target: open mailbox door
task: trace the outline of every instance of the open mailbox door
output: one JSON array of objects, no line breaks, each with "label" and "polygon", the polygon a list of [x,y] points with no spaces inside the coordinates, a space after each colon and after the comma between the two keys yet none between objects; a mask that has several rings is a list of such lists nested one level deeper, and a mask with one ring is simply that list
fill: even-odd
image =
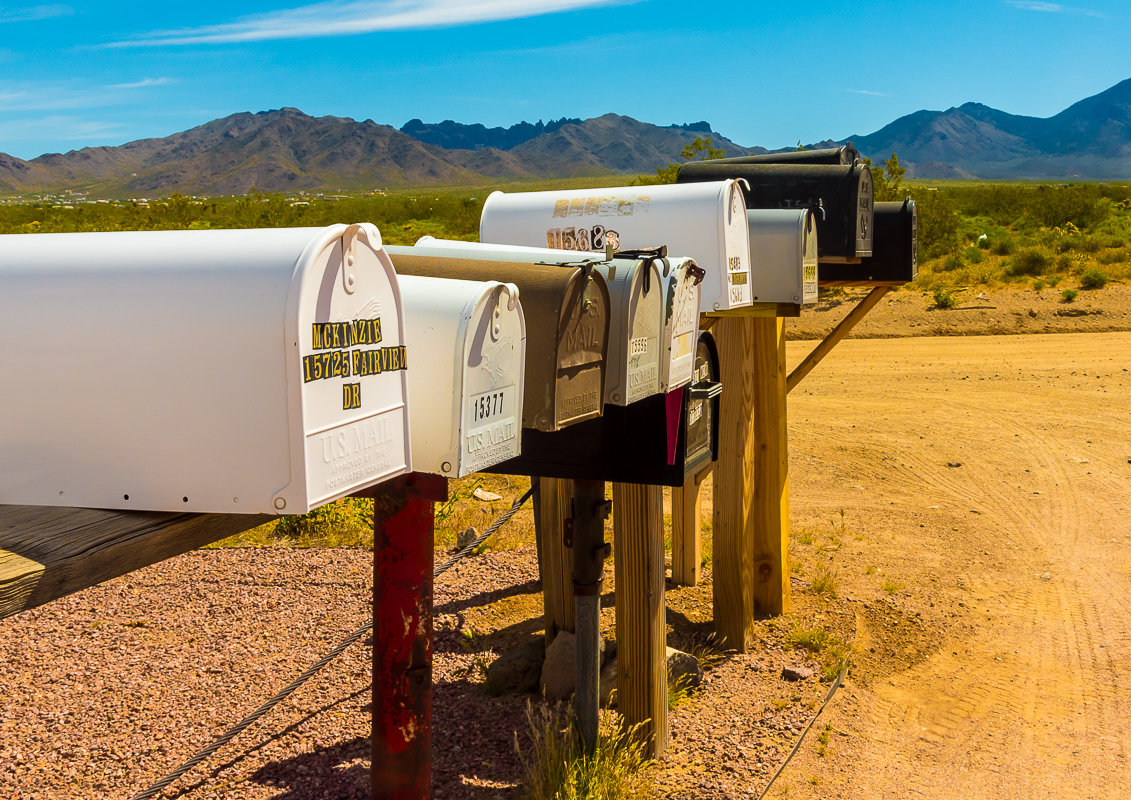
[{"label": "open mailbox door", "polygon": [[457,280],[403,275],[398,280],[403,298],[407,343],[415,361],[409,374],[412,460],[414,471],[461,478],[519,454],[527,334],[518,289],[513,284]]},{"label": "open mailbox door", "polygon": [[408,471],[407,357],[396,277],[376,227],[364,224],[321,228],[12,235],[0,237],[0,381],[0,503],[193,512],[303,513],[328,501]]},{"label": "open mailbox door", "polygon": [[520,193],[492,192],[483,206],[479,239],[488,242],[600,252],[609,244],[615,250],[644,249],[667,245],[669,255],[690,257],[706,272],[701,287],[702,313],[708,314],[751,305],[749,243],[743,192],[736,180],[722,179],[703,184],[663,185]]},{"label": "open mailbox door", "polygon": [[522,427],[552,432],[601,415],[603,406],[610,312],[609,288],[600,273],[588,267],[541,264],[515,256],[509,260],[471,258],[453,249],[412,246],[391,246],[386,248],[399,274],[476,281],[499,281],[515,285],[521,294],[524,315],[538,321],[528,329],[522,405]]}]

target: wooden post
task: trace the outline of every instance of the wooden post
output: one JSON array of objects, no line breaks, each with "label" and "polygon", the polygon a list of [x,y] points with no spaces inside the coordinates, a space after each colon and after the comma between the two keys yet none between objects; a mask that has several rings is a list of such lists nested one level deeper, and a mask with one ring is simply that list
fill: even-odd
[{"label": "wooden post", "polygon": [[723,387],[720,403],[718,458],[714,471],[713,550],[713,611],[716,629],[724,647],[741,652],[746,651],[746,635],[753,621],[753,562],[752,519],[755,442],[753,421],[756,375],[751,362],[755,339],[755,328],[762,320],[740,317],[726,317],[716,321],[713,331],[719,355],[720,381]]},{"label": "wooden post", "polygon": [[600,597],[603,585],[604,561],[608,553],[608,546],[604,539],[604,524],[609,506],[605,499],[605,483],[600,481],[578,479],[574,481],[572,528],[572,579],[575,604],[576,649],[574,713],[587,752],[593,753],[598,739],[600,700],[599,681],[601,664]]},{"label": "wooden post", "polygon": [[539,483],[539,514],[535,521],[537,535],[541,542],[541,559],[540,568],[543,591],[545,636],[547,646],[551,643],[559,630],[575,631],[575,613],[572,580],[572,550],[565,546],[564,533],[565,520],[570,516],[570,507],[573,489],[572,481],[552,478],[532,478]]},{"label": "wooden post", "polygon": [[701,519],[702,511],[701,484],[711,470],[707,469],[696,474],[687,476],[682,487],[672,487],[672,580],[675,585],[686,586],[696,586],[700,580],[702,555],[701,542]]},{"label": "wooden post", "polygon": [[753,499],[754,503],[751,531],[754,561],[753,608],[755,614],[780,615],[790,609],[789,550],[789,522],[786,378],[784,320],[780,319],[755,319],[752,369],[756,377],[753,427],[755,444]]},{"label": "wooden post", "polygon": [[374,491],[374,551],[371,773],[371,796],[383,800],[417,800],[430,796],[431,750],[434,524],[433,502],[447,499],[447,479],[433,475],[414,473],[384,483]]},{"label": "wooden post", "polygon": [[617,679],[617,704],[626,726],[640,725],[639,734],[649,756],[654,757],[663,753],[668,743],[666,647],[666,611],[664,594],[663,501],[661,487],[613,483],[615,600],[618,674]]},{"label": "wooden post", "polygon": [[0,505],[0,619],[25,610],[274,520],[275,516],[226,514],[188,514],[101,510],[80,508]]}]

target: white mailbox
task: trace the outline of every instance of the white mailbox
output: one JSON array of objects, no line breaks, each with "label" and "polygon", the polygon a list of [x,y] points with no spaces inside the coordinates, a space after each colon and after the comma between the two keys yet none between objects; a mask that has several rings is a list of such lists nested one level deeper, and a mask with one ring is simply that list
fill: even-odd
[{"label": "white mailbox", "polygon": [[660,390],[664,393],[691,383],[694,371],[696,345],[699,333],[699,318],[701,307],[701,290],[704,272],[691,258],[668,258],[661,263],[661,278],[665,284],[665,301],[663,342],[667,343],[667,358],[661,360]]},{"label": "white mailbox", "polygon": [[409,372],[412,463],[414,470],[459,478],[516,456],[520,450],[526,333],[517,287],[511,284],[401,275],[398,280],[404,304],[407,345],[413,356],[413,369]]},{"label": "white mailbox", "polygon": [[818,247],[816,223],[812,209],[757,209],[747,211],[751,252],[752,292],[754,301],[799,305],[815,303],[817,299],[818,267]]},{"label": "white mailbox", "polygon": [[702,285],[702,312],[708,314],[750,305],[750,255],[745,202],[738,180],[725,180],[712,182],[520,193],[493,192],[485,202],[481,216],[480,241],[580,250],[603,250],[609,243],[617,250],[667,245],[671,254],[690,257],[707,272]]},{"label": "white mailbox", "polygon": [[425,236],[417,241],[416,248],[436,248],[451,253],[458,252],[462,257],[487,260],[529,260],[535,263],[587,263],[603,275],[608,285],[610,297],[610,327],[606,365],[604,403],[623,406],[660,392],[661,364],[668,359],[668,346],[661,347],[665,311],[664,304],[666,285],[661,277],[659,260],[646,261],[634,258],[616,258],[608,262],[602,254],[510,245],[443,240]]},{"label": "white mailbox", "polygon": [[406,352],[397,279],[376,227],[364,224],[323,228],[6,235],[0,241],[0,503],[199,512],[302,513],[335,498],[409,470]]}]

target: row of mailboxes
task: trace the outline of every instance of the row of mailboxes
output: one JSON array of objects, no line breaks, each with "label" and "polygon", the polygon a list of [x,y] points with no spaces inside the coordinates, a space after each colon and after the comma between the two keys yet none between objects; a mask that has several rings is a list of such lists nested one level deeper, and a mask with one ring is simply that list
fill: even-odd
[{"label": "row of mailboxes", "polygon": [[587,251],[643,249],[666,245],[671,255],[691,257],[705,272],[701,288],[701,312],[709,314],[751,305],[750,250],[745,204],[738,181],[726,179],[699,186],[664,185],[518,193],[493,192],[483,204],[479,236],[482,242]]},{"label": "row of mailboxes", "polygon": [[693,340],[698,327],[702,272],[692,259],[643,255],[622,256],[559,250],[511,245],[448,240],[425,236],[415,246],[423,251],[445,249],[465,258],[488,260],[510,260],[517,256],[532,259],[537,263],[584,267],[597,270],[604,278],[610,290],[610,331],[606,372],[605,403],[626,405],[640,399],[690,382],[693,366]]},{"label": "row of mailboxes", "polygon": [[872,254],[873,238],[873,185],[871,170],[862,161],[846,165],[833,165],[798,163],[749,163],[727,159],[685,163],[678,169],[677,184],[737,179],[742,185],[747,208],[809,208],[817,211],[818,256],[821,263],[854,261]]},{"label": "row of mailboxes", "polygon": [[0,499],[1,503],[219,512],[298,513],[410,469],[406,344],[401,298],[392,266],[375,226],[364,224],[301,229],[50,234],[0,236]]},{"label": "row of mailboxes", "polygon": [[687,476],[699,472],[717,458],[720,386],[717,348],[709,332],[700,332],[696,339],[693,382],[666,394],[654,395],[627,407],[608,406],[601,418],[585,422],[558,433],[524,430],[521,452],[517,458],[490,467],[486,470],[493,473],[678,486],[682,486]]}]

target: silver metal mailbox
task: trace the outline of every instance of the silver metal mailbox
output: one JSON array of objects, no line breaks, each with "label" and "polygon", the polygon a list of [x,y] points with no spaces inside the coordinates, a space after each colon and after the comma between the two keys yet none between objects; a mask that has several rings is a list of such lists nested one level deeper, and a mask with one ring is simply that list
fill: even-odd
[{"label": "silver metal mailbox", "polygon": [[661,279],[658,260],[615,258],[610,261],[596,254],[583,256],[575,251],[447,240],[424,237],[417,241],[416,247],[443,249],[464,257],[487,260],[530,259],[532,263],[588,264],[603,275],[610,290],[610,325],[605,377],[605,403],[623,406],[660,392],[661,360],[669,360],[660,343],[664,322],[665,283]]},{"label": "silver metal mailbox", "polygon": [[754,209],[747,213],[751,243],[752,293],[755,301],[798,305],[809,304],[817,302],[818,286],[818,240],[814,213],[808,209]]},{"label": "silver metal mailbox", "polygon": [[660,391],[665,394],[691,382],[694,370],[696,340],[698,336],[703,272],[691,258],[669,258],[662,260],[661,277],[665,285],[664,326],[661,341],[667,343],[667,358],[661,358]]},{"label": "silver metal mailbox", "polygon": [[646,248],[667,245],[669,254],[693,258],[706,272],[701,289],[703,313],[710,314],[751,304],[749,250],[745,200],[738,181],[727,179],[701,184],[695,183],[520,193],[492,192],[483,206],[480,229],[480,241],[589,251],[604,249],[610,243],[615,250]]},{"label": "silver metal mailbox", "polygon": [[406,352],[397,279],[375,226],[364,224],[320,228],[11,235],[0,237],[0,483],[0,503],[202,512],[298,513],[409,470]]},{"label": "silver metal mailbox", "polygon": [[509,284],[402,275],[398,280],[403,300],[407,346],[413,354],[414,368],[409,372],[411,445],[413,470],[460,478],[519,454],[525,361],[526,330],[517,287]]}]

